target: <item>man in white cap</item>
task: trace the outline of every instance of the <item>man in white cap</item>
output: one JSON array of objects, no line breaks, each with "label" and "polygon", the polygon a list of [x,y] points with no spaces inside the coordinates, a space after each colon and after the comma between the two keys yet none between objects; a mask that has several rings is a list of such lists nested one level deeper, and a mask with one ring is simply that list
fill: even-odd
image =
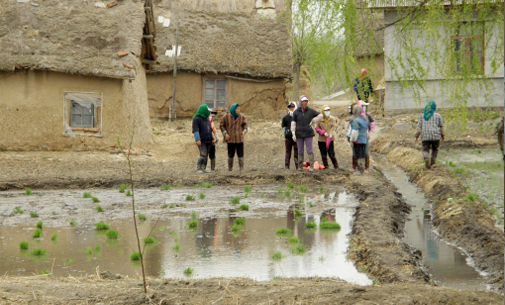
[{"label": "man in white cap", "polygon": [[290,129],[291,124],[294,110],[296,109],[296,105],[294,102],[290,102],[287,106],[288,110],[288,114],[282,119],[281,127],[285,138],[285,169],[289,170],[291,156],[291,152],[293,149],[294,158],[295,170],[298,170],[298,148],[295,139],[296,139]]},{"label": "man in white cap", "polygon": [[353,87],[358,99],[364,102],[368,102],[368,98],[369,96],[373,91],[373,87],[372,83],[370,79],[367,75],[367,71],[365,68],[361,69],[361,76],[356,78],[354,82],[354,86]]}]

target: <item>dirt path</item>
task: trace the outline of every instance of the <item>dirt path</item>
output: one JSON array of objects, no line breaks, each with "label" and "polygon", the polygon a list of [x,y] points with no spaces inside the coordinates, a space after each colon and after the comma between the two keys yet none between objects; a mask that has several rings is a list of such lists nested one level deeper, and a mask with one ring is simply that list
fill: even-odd
[{"label": "dirt path", "polygon": [[[17,278],[3,277],[0,286],[1,303],[10,304],[40,304],[40,300],[54,304],[93,304],[111,301],[117,304],[180,304],[237,303],[253,304],[286,303],[319,304],[325,303],[348,304],[361,303],[384,304],[435,304],[440,303],[483,304],[503,304],[503,297],[489,292],[459,291],[430,286],[431,281],[423,266],[421,254],[401,241],[403,225],[410,209],[393,187],[378,171],[361,176],[350,172],[350,149],[341,136],[336,143],[336,153],[341,167],[338,171],[330,170],[313,172],[284,170],[284,144],[280,129],[280,122],[256,121],[250,123],[250,130],[246,139],[246,171],[224,171],[227,159],[225,147],[219,146],[217,152],[217,172],[201,175],[195,173],[197,152],[190,134],[189,120],[173,123],[154,124],[155,142],[146,154],[135,156],[134,170],[138,186],[159,188],[163,184],[191,186],[196,183],[210,182],[216,185],[249,185],[292,182],[299,184],[335,184],[344,186],[358,197],[361,203],[356,212],[349,250],[350,258],[380,284],[364,288],[331,279],[296,279],[256,282],[245,279],[169,281],[151,279],[149,298],[140,293],[138,280],[99,281],[95,279],[78,279],[42,277]],[[114,187],[126,181],[126,161],[122,155],[94,151],[77,153],[61,152],[0,152],[0,190],[25,189],[85,189]],[[492,271],[495,284],[503,283],[503,277],[499,278],[498,271],[503,272],[503,233],[501,239],[501,266],[498,260],[499,242],[494,231],[486,230],[486,248],[476,249],[483,245],[464,223],[475,226],[483,220],[481,210],[469,210],[455,218],[443,211],[448,208],[441,205],[442,209],[438,217],[440,227],[455,226],[454,234],[475,245],[474,257],[492,257],[492,261],[478,266]],[[431,185],[424,191],[434,197],[438,194],[446,195],[461,190],[450,184],[440,187]],[[389,149],[402,142],[377,140]],[[316,147],[316,159],[321,160]],[[430,175],[426,180],[436,179]]]}]

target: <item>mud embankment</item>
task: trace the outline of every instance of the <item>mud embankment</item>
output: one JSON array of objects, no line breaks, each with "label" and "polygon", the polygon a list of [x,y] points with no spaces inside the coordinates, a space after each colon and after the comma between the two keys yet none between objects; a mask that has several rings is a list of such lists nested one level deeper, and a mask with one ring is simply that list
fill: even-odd
[{"label": "mud embankment", "polygon": [[464,200],[468,194],[465,187],[451,176],[443,166],[437,165],[430,170],[425,170],[421,151],[394,141],[390,141],[384,137],[378,137],[372,144],[370,148],[372,152],[383,154],[392,162],[407,172],[412,182],[416,183],[423,190],[432,206],[432,212],[433,223],[440,233],[440,237],[446,241],[464,250],[473,261],[477,269],[489,275],[488,283],[492,285],[492,289],[503,293],[504,247],[504,232],[497,228],[491,214],[484,205],[478,202]]}]

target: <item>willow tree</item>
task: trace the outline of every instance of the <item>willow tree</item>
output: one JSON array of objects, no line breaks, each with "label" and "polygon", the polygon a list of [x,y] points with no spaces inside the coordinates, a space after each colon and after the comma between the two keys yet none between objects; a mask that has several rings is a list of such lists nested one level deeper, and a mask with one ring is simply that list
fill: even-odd
[{"label": "willow tree", "polygon": [[332,53],[332,41],[338,36],[339,22],[337,22],[340,10],[340,4],[338,1],[316,0],[288,0],[287,3],[290,9],[291,17],[292,50],[294,82],[293,95],[294,100],[298,99],[299,85],[301,67],[304,65],[309,65],[309,72],[312,72],[314,67],[323,63],[328,63]]},{"label": "willow tree", "polygon": [[[323,77],[332,77],[344,88],[352,88],[352,83],[363,63],[357,61],[357,55],[365,49],[371,54],[381,53],[382,46],[376,42],[378,33],[384,30],[386,75],[391,81],[390,89],[413,101],[419,106],[423,105],[427,96],[436,96],[462,112],[463,117],[470,100],[479,94],[480,106],[486,106],[486,101],[497,99],[496,90],[498,69],[503,68],[504,46],[504,11],[503,0],[376,0],[363,1],[349,0],[335,0],[322,2],[314,1],[325,11],[330,12],[330,18],[319,24],[318,33],[337,35],[333,48],[339,52],[338,56],[325,65],[336,67],[336,75]],[[305,50],[307,44],[317,47],[322,41],[329,41],[325,35],[312,35],[317,42],[311,42],[298,38],[298,32],[308,26],[301,21],[315,15],[311,5],[300,5],[292,9],[293,29],[293,62],[295,69],[301,58],[305,59],[310,72],[320,71],[321,62],[314,61],[316,57],[307,55],[327,51],[328,47],[299,55],[300,50]],[[376,63],[372,58],[368,58],[366,65],[373,68]],[[503,90],[500,95],[503,100]]]}]

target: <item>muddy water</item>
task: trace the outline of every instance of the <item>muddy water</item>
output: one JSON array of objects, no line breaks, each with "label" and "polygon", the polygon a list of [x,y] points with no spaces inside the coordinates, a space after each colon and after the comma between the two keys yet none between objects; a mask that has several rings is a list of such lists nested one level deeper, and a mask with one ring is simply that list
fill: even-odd
[{"label": "muddy water", "polygon": [[406,201],[412,207],[412,211],[405,225],[405,234],[404,241],[422,251],[422,255],[429,272],[437,284],[458,289],[465,289],[486,290],[485,281],[484,277],[473,268],[471,260],[456,248],[448,245],[439,239],[432,225],[429,214],[425,216],[425,213],[428,213],[430,208],[427,200],[421,190],[412,183],[408,181],[408,176],[404,171],[390,163],[382,157],[377,157],[373,159],[380,167],[385,176],[395,185]]},{"label": "muddy water", "polygon": [[[147,275],[169,278],[183,278],[185,268],[193,268],[192,278],[227,277],[246,277],[258,280],[269,280],[279,277],[305,277],[316,276],[340,278],[346,281],[361,285],[369,285],[373,283],[363,273],[359,273],[351,262],[346,261],[345,255],[348,245],[347,234],[351,232],[354,208],[358,203],[354,198],[341,189],[322,195],[306,195],[303,204],[297,196],[290,199],[278,198],[278,187],[255,187],[249,196],[241,195],[241,204],[246,203],[250,205],[250,211],[237,212],[230,210],[229,205],[221,203],[234,195],[240,194],[240,188],[227,188],[223,198],[209,199],[219,192],[217,186],[207,190],[181,189],[163,193],[155,190],[138,190],[139,202],[151,202],[153,207],[147,209],[148,220],[140,224],[139,233],[142,238],[150,234],[158,243],[147,247],[145,257]],[[141,273],[139,263],[131,263],[130,256],[136,246],[131,220],[121,215],[127,215],[127,208],[118,208],[123,202],[125,197],[118,197],[116,190],[100,190],[92,193],[100,198],[100,204],[107,209],[103,214],[92,210],[94,205],[64,217],[60,215],[82,197],[82,192],[46,191],[28,199],[17,193],[3,193],[1,198],[7,210],[19,205],[27,211],[36,204],[45,205],[37,219],[17,215],[4,218],[0,233],[0,254],[2,259],[0,274],[25,275],[38,274],[45,270],[59,276],[93,274],[97,268],[124,275],[135,276]],[[163,210],[168,212],[158,219],[156,213],[160,214],[159,204],[175,202],[187,194],[197,194],[201,191],[207,193],[206,200]],[[103,233],[96,233],[91,224],[99,221],[107,222],[111,228],[119,232],[120,238],[116,241],[108,241]],[[313,221],[318,225],[323,216],[340,224],[341,230],[305,229],[305,222]],[[43,237],[36,241],[31,237],[35,229],[34,222],[44,219]],[[197,227],[192,231],[187,226],[192,210],[199,213]],[[233,221],[239,217],[245,219],[242,231],[232,232]],[[288,236],[275,235],[275,229],[287,228],[292,231]],[[47,251],[46,255],[37,257],[30,254],[36,247]],[[30,249],[26,251],[19,251],[20,241],[28,241]],[[79,223],[74,229],[68,225],[68,219],[75,217]],[[277,251],[281,252],[283,257],[279,260],[272,260],[271,255]],[[300,241],[296,244],[288,243],[287,236],[297,237]],[[62,206],[54,216],[49,212],[57,209],[49,205]],[[299,253],[293,250],[302,245],[307,251]],[[301,217],[295,217],[294,208],[304,213]],[[51,241],[50,236],[58,233],[57,241]],[[23,205],[22,200],[28,200],[27,205]],[[313,207],[306,206],[309,201]]]}]

